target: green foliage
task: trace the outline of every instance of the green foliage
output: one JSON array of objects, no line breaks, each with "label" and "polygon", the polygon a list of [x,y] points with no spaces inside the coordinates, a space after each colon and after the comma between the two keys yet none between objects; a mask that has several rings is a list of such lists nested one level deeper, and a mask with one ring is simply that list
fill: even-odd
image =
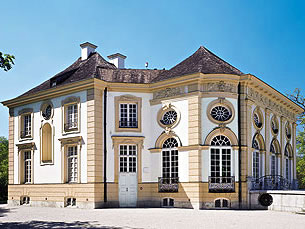
[{"label": "green foliage", "polygon": [[[298,117],[298,127],[299,131],[298,131],[296,139],[297,155],[297,159],[296,168],[297,178],[299,185],[299,189],[305,189],[305,112],[303,112]],[[305,111],[305,99],[301,94],[301,90],[297,88],[293,93],[292,95],[288,95],[289,98],[304,109],[304,111]]]},{"label": "green foliage", "polygon": [[13,64],[14,66],[14,61],[15,57],[12,55],[6,54],[2,54],[4,53],[0,52],[0,68],[3,68],[5,72],[6,71],[10,70],[12,67]]},{"label": "green foliage", "polygon": [[7,200],[7,196],[8,180],[8,140],[4,137],[0,137],[0,201],[3,200]]},{"label": "green foliage", "polygon": [[[304,127],[303,130],[302,131],[298,131],[297,138],[297,152],[298,152],[296,168],[297,175],[297,179],[299,183],[299,188],[301,189],[305,189],[305,136]],[[302,118],[304,119],[300,122],[303,123],[305,120],[305,118]],[[302,125],[304,126],[304,124],[300,124]]]}]

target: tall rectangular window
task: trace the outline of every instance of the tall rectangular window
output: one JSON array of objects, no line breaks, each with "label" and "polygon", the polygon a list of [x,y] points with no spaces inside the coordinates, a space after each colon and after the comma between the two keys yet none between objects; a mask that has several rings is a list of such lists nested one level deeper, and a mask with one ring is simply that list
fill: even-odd
[{"label": "tall rectangular window", "polygon": [[286,174],[286,179],[290,180],[290,162],[289,158],[286,158],[285,161],[286,167],[285,165],[286,169],[285,174],[286,172],[285,176]]},{"label": "tall rectangular window", "polygon": [[76,104],[71,104],[73,105],[68,105],[67,108],[67,129],[77,129],[78,125],[78,105]]},{"label": "tall rectangular window", "polygon": [[31,114],[25,114],[21,116],[21,122],[20,137],[23,138],[27,138],[31,137],[32,133],[31,130],[32,132],[32,119]]},{"label": "tall rectangular window", "polygon": [[24,130],[25,136],[31,136],[31,115],[29,114],[27,115],[25,115],[24,118]]},{"label": "tall rectangular window", "polygon": [[272,155],[271,158],[271,175],[276,175],[276,159],[275,155]]},{"label": "tall rectangular window", "polygon": [[122,128],[137,128],[138,126],[137,108],[137,104],[129,104],[121,103],[119,107],[120,107],[119,114],[119,127]]},{"label": "tall rectangular window", "polygon": [[258,179],[260,176],[260,159],[259,152],[254,151],[253,154],[253,164],[252,166],[253,170],[252,174],[254,178]]},{"label": "tall rectangular window", "polygon": [[31,183],[32,179],[31,177],[32,175],[32,166],[31,151],[25,151],[24,154],[24,182],[25,184],[30,183]]},{"label": "tall rectangular window", "polygon": [[77,146],[69,146],[67,149],[67,159],[68,167],[67,165],[68,171],[68,182],[70,183],[77,182],[78,174],[78,159]]},{"label": "tall rectangular window", "polygon": [[222,148],[211,148],[211,182],[214,183],[230,183],[231,181],[231,151],[230,149]]},{"label": "tall rectangular window", "polygon": [[119,169],[121,173],[136,173],[137,171],[137,149],[136,145],[120,145],[119,150],[119,163],[120,168]]}]

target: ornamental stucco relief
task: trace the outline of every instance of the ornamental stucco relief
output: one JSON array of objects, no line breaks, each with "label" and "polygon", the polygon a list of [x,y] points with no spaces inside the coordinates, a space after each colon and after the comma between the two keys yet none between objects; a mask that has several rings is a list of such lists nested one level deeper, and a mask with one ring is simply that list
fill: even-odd
[{"label": "ornamental stucco relief", "polygon": [[220,82],[215,82],[211,83],[203,84],[203,91],[212,92],[227,92],[236,93],[237,91],[237,87],[235,85],[228,83],[223,82],[225,81],[218,81]]},{"label": "ornamental stucco relief", "polygon": [[166,89],[154,92],[153,97],[155,99],[157,99],[169,97],[183,94],[183,91],[181,87],[176,87],[178,88],[166,88]]},{"label": "ornamental stucco relief", "polygon": [[253,89],[252,88],[248,88],[248,92],[247,97],[248,98],[259,103],[273,111],[275,111],[286,117],[287,117],[293,120],[297,120],[296,119],[295,115],[291,112],[290,112],[282,106],[281,106],[270,99],[264,96]]}]

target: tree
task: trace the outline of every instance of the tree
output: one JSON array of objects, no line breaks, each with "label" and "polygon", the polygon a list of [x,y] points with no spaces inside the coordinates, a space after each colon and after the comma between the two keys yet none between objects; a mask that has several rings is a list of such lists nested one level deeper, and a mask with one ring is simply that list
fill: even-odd
[{"label": "tree", "polygon": [[13,55],[7,54],[3,54],[1,51],[0,53],[0,68],[3,68],[5,72],[6,71],[10,70],[12,67],[13,64],[14,66],[14,61],[15,57]]},{"label": "tree", "polygon": [[289,98],[304,109],[303,113],[300,114],[297,121],[299,129],[297,133],[296,141],[297,153],[297,163],[296,165],[297,179],[299,183],[299,188],[301,189],[305,189],[305,99],[301,94],[301,90],[297,88],[293,93],[292,95],[288,95]]},{"label": "tree", "polygon": [[4,137],[0,137],[0,201],[7,200],[8,186],[8,140]]}]

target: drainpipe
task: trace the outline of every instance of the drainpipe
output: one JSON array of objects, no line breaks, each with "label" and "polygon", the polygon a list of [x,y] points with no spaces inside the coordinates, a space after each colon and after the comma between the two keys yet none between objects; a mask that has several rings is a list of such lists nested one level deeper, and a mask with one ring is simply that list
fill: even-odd
[{"label": "drainpipe", "polygon": [[239,186],[238,193],[239,209],[243,208],[242,207],[242,189],[241,172],[241,88],[240,83],[239,81],[238,88],[238,144],[239,148],[238,153],[238,170],[239,182],[238,180]]},{"label": "drainpipe", "polygon": [[107,108],[107,87],[105,87],[104,92],[104,129],[104,135],[103,133],[104,141],[104,202],[107,202],[107,175],[106,171],[107,167],[107,150],[106,128],[107,118],[106,120]]}]

